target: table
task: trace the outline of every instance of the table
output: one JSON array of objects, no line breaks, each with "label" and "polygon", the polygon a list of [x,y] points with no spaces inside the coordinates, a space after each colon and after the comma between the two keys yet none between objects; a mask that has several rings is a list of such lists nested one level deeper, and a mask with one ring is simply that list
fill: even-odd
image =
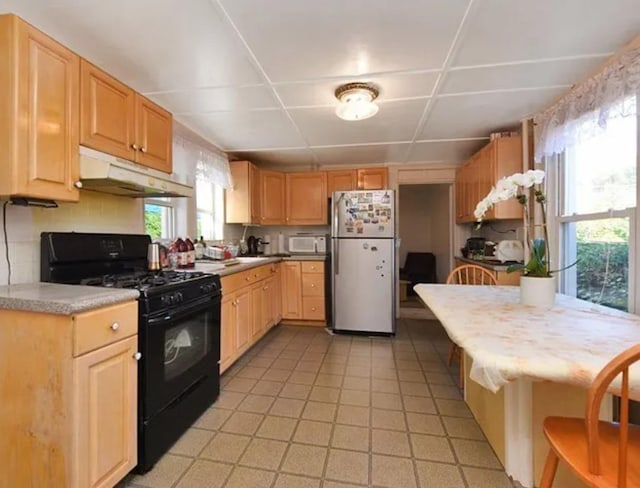
[{"label": "table", "polygon": [[[526,487],[532,487],[540,474],[546,453],[546,443],[542,435],[541,420],[548,415],[584,415],[586,390],[602,367],[618,354],[640,340],[640,317],[593,304],[564,295],[557,294],[556,306],[549,310],[519,304],[519,288],[512,286],[485,286],[420,284],[414,287],[417,294],[441,322],[451,339],[465,350],[465,399],[505,467],[507,473]],[[640,368],[633,367],[630,374],[630,398],[640,399]],[[603,403],[602,417],[610,419],[613,412],[611,402]],[[567,481],[554,486],[570,486],[572,482]]]}]

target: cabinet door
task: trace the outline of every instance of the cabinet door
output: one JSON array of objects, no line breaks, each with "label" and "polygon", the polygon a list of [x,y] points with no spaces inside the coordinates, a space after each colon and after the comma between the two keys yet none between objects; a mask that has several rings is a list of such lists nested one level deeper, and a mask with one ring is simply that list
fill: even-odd
[{"label": "cabinet door", "polygon": [[[15,169],[15,185],[9,193],[32,197],[65,201],[78,201],[79,193],[75,186],[79,176],[78,146],[79,142],[79,83],[80,61],[78,56],[28,24],[14,16],[8,16],[2,22],[14,22],[17,47],[15,52],[0,54],[16,58],[17,100],[10,102],[8,106],[15,106],[11,114],[16,119],[11,121],[3,120],[0,124],[17,123],[16,137],[10,142],[15,144],[15,151],[10,164]],[[12,183],[4,181],[0,186]],[[5,146],[1,151],[8,151]]]},{"label": "cabinet door", "polygon": [[247,161],[234,161],[229,163],[231,175],[232,185],[230,189],[225,190],[225,223],[251,223],[252,210],[251,205],[250,169],[251,163]]},{"label": "cabinet door", "polygon": [[285,177],[283,173],[272,171],[260,170],[259,181],[260,179],[261,205],[260,220],[263,225],[280,225],[285,223]]},{"label": "cabinet door", "polygon": [[[522,137],[510,137],[508,138],[499,138],[492,142],[492,160],[491,175],[495,181],[503,177],[512,175],[514,173],[523,171],[522,144]],[[495,205],[495,219],[521,219],[523,215],[523,206],[514,198]]]},{"label": "cabinet door", "polygon": [[302,173],[286,173],[286,223],[289,225],[325,225],[328,223],[327,204],[327,177],[326,172],[306,172]]},{"label": "cabinet door", "polygon": [[249,200],[250,216],[250,222],[245,223],[252,223],[259,224],[261,221],[261,194],[260,175],[260,171],[254,164],[249,164],[249,186],[250,196]]},{"label": "cabinet door", "polygon": [[248,347],[251,336],[252,318],[252,314],[251,287],[246,287],[236,292],[235,307],[236,341],[236,350],[240,350]]},{"label": "cabinet door", "polygon": [[74,392],[73,417],[75,437],[72,442],[74,487],[111,487],[118,483],[137,463],[137,374],[138,365],[135,355],[137,351],[137,336],[133,336],[73,359]]},{"label": "cabinet door", "polygon": [[359,190],[373,190],[386,189],[388,185],[387,178],[387,167],[379,167],[377,168],[362,168],[357,170],[357,184]]},{"label": "cabinet door", "polygon": [[298,319],[302,317],[302,295],[301,290],[302,286],[301,277],[301,269],[299,261],[286,261],[282,263],[282,317],[285,319]]},{"label": "cabinet door", "polygon": [[456,217],[456,223],[460,224],[463,222],[464,210],[464,186],[465,166],[459,168],[456,172],[455,181],[455,195]]},{"label": "cabinet door", "polygon": [[229,367],[235,357],[236,349],[236,316],[234,303],[236,299],[235,294],[230,294],[223,298],[221,306],[221,316],[220,363],[220,371],[221,373]]},{"label": "cabinet door", "polygon": [[172,173],[172,115],[161,107],[140,95],[136,93],[136,109],[135,113],[136,125],[136,143],[138,147],[136,161],[141,164],[167,173]]},{"label": "cabinet door", "polygon": [[278,325],[282,319],[282,265],[279,263],[274,266],[273,278],[272,293],[272,303],[273,325]]},{"label": "cabinet door", "polygon": [[127,159],[134,161],[136,156],[134,136],[135,137],[134,119],[135,109],[135,98],[134,91],[106,73],[85,60],[81,60],[80,136],[80,143],[85,146]]},{"label": "cabinet door", "polygon": [[355,169],[353,170],[327,171],[327,184],[328,198],[336,191],[343,190],[348,191],[357,190],[357,173]]},{"label": "cabinet door", "polygon": [[251,303],[252,307],[251,322],[251,343],[258,339],[264,329],[264,319],[263,315],[264,311],[264,306],[263,301],[264,296],[263,289],[264,284],[260,282],[251,286]]}]

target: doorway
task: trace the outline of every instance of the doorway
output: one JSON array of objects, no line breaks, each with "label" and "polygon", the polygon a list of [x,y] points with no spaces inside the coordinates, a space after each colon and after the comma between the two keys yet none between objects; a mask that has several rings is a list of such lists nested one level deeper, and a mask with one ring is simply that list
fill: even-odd
[{"label": "doorway", "polygon": [[400,271],[399,296],[399,315],[403,318],[433,318],[432,314],[419,300],[412,288],[418,282],[427,282],[444,283],[452,265],[453,199],[453,185],[449,183],[438,183],[436,184],[408,184],[398,186],[398,235],[400,239],[398,259]]}]

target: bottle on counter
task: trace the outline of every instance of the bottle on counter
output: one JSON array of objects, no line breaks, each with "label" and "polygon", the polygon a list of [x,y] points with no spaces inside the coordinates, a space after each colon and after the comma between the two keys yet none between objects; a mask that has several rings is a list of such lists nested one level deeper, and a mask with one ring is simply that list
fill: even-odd
[{"label": "bottle on counter", "polygon": [[204,256],[204,252],[206,248],[206,244],[205,244],[203,239],[201,235],[199,242],[198,240],[194,245],[195,251],[195,259],[202,259]]},{"label": "bottle on counter", "polygon": [[179,266],[179,254],[177,246],[177,242],[174,242],[169,245],[168,252],[168,265],[169,269],[177,269]]},{"label": "bottle on counter", "polygon": [[188,249],[186,243],[180,238],[178,238],[175,243],[177,249],[178,255],[178,262],[177,269],[185,269],[187,266],[188,253]]},{"label": "bottle on counter", "polygon": [[185,242],[187,249],[187,262],[186,267],[189,268],[194,268],[195,266],[195,262],[196,256],[195,247],[193,243],[189,237],[187,237],[184,242]]}]

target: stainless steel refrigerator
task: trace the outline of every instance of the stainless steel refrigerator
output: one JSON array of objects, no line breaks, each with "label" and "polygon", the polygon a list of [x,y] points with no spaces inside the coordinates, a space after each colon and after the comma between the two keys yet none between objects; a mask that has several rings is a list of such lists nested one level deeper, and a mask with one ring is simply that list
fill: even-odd
[{"label": "stainless steel refrigerator", "polygon": [[331,203],[332,207],[331,259],[332,273],[332,306],[333,328],[337,331],[350,331],[391,334],[395,332],[395,211],[394,192],[390,190],[379,190],[375,191],[338,191],[333,194]]}]

